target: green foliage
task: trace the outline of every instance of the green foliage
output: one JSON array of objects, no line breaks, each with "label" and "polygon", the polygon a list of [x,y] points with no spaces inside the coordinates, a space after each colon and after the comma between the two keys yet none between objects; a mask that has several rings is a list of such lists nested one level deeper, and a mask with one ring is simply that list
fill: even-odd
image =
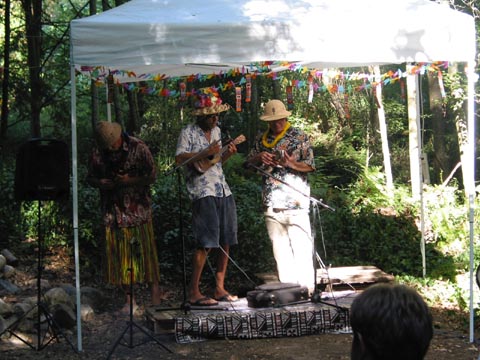
[{"label": "green foliage", "polygon": [[263,212],[261,194],[261,179],[259,175],[242,171],[241,165],[245,159],[241,154],[230,159],[225,165],[225,172],[227,180],[234,195],[237,207],[238,231],[239,245],[233,250],[236,260],[243,270],[252,275],[257,273],[274,271],[275,267],[271,245],[265,226]]},{"label": "green foliage", "polygon": [[37,239],[41,236],[44,243],[47,247],[51,245],[67,245],[69,239],[72,233],[69,220],[64,214],[69,213],[65,209],[69,206],[63,202],[53,201],[26,201],[22,203],[22,215],[25,220],[26,232],[26,236],[30,238]]},{"label": "green foliage", "polygon": [[[348,185],[325,193],[328,197],[326,202],[334,208],[335,212],[323,211],[321,221],[315,221],[316,226],[317,252],[321,253],[325,263],[341,266],[367,264],[376,266],[389,273],[422,276],[422,261],[421,250],[422,234],[419,226],[418,209],[408,195],[408,189],[399,185],[394,191],[387,191],[382,174],[373,168],[368,171],[360,172],[356,180]],[[459,257],[463,252],[454,254],[432,242],[427,242],[426,247],[427,270],[430,277],[453,279],[457,272]],[[441,222],[436,221],[433,228],[430,224],[430,231],[442,233]],[[459,216],[458,221],[465,223],[465,217]],[[444,234],[450,239],[447,243],[452,244],[451,234]],[[343,158],[338,164],[345,163]],[[329,169],[341,169],[341,166]],[[319,228],[320,223],[324,228]]]},{"label": "green foliage", "polygon": [[0,192],[0,248],[7,248],[17,243],[20,239],[20,235],[22,232],[21,221],[20,204],[14,199],[14,182],[15,178],[14,165],[14,158],[7,156],[0,156],[0,188],[4,190]]},{"label": "green foliage", "polygon": [[178,280],[183,271],[183,262],[186,261],[189,265],[194,249],[192,245],[191,226],[191,214],[190,201],[186,193],[181,171],[167,175],[160,173],[152,190],[154,231],[157,242],[158,253],[159,257],[161,276]]},{"label": "green foliage", "polygon": [[417,290],[422,296],[430,307],[436,307],[441,306],[445,308],[458,309],[461,311],[468,311],[469,297],[468,283],[465,278],[457,282],[455,281],[440,279],[440,280],[429,277],[423,278],[414,277],[409,275],[396,276],[396,282],[409,286]]},{"label": "green foliage", "polygon": [[386,272],[396,274],[407,273],[421,275],[420,236],[413,220],[403,216],[388,216],[372,212],[367,209],[362,209],[357,213],[353,213],[348,209],[339,209],[333,214],[325,214],[323,222],[325,226],[324,233],[327,234],[325,242],[326,251],[329,256],[325,261],[336,266],[367,264],[376,266]]}]

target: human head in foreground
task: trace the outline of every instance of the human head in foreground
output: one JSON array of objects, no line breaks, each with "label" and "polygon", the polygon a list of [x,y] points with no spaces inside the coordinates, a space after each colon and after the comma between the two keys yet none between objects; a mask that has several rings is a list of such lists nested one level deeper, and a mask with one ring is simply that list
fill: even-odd
[{"label": "human head in foreground", "polygon": [[413,289],[403,285],[379,284],[370,287],[354,299],[350,311],[350,321],[354,335],[351,352],[351,360],[419,360],[423,359],[428,350],[433,334],[432,319],[430,311],[422,297]]}]

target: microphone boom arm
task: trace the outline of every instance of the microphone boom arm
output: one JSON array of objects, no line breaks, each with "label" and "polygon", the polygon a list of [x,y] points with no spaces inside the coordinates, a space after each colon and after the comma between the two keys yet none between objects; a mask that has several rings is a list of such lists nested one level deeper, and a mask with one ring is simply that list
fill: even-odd
[{"label": "microphone boom arm", "polygon": [[302,195],[310,199],[310,201],[314,202],[331,211],[335,211],[335,209],[322,202],[322,200],[319,200],[304,193],[284,181],[279,179],[263,169],[249,162],[246,162],[246,168],[250,167],[253,168],[262,174],[271,178],[287,186],[296,191]]}]

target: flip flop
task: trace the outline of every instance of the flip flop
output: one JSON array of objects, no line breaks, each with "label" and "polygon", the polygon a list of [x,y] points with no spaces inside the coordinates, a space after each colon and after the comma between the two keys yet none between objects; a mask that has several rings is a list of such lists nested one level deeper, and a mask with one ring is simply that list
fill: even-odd
[{"label": "flip flop", "polygon": [[239,300],[240,299],[236,296],[228,293],[220,297],[215,297],[214,299],[220,302],[235,302]]},{"label": "flip flop", "polygon": [[203,297],[199,299],[196,299],[198,300],[191,302],[193,301],[188,302],[193,306],[214,306],[218,305],[218,303],[217,301],[213,302],[208,302],[213,300],[215,300],[214,299],[207,297]]}]

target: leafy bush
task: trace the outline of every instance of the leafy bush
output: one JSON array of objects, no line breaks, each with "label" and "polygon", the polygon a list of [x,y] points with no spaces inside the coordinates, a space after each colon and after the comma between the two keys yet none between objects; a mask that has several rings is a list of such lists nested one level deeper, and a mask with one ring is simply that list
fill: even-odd
[{"label": "leafy bush", "polygon": [[22,228],[22,218],[20,210],[20,203],[15,200],[14,191],[15,171],[11,169],[15,169],[15,160],[13,157],[3,156],[0,160],[0,188],[3,189],[0,193],[0,248],[8,248],[14,245],[21,240]]}]

